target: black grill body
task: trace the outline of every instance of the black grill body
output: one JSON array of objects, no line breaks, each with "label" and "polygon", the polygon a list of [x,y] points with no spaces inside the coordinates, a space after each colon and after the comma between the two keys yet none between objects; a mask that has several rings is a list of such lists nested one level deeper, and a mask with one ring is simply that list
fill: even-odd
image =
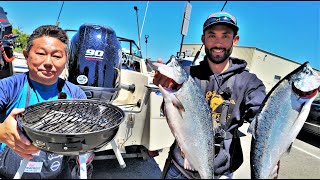
[{"label": "black grill body", "polygon": [[107,144],[114,138],[125,115],[122,109],[109,103],[93,100],[54,100],[56,101],[51,101],[40,103],[27,107],[23,113],[18,115],[17,119],[20,124],[22,130],[35,146],[43,150],[44,150],[64,155],[78,155],[86,152],[93,151]]}]

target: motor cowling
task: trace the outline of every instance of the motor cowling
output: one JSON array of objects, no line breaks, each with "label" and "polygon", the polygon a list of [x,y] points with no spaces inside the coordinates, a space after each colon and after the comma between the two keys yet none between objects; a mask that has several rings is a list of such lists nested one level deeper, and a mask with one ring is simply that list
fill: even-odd
[{"label": "motor cowling", "polygon": [[110,101],[116,97],[117,93],[120,89],[120,74],[122,53],[120,43],[117,38],[115,31],[110,27],[93,24],[83,24],[72,38],[70,42],[70,49],[68,65],[68,80],[73,83],[80,86],[85,92],[89,100],[90,99],[106,100]]}]

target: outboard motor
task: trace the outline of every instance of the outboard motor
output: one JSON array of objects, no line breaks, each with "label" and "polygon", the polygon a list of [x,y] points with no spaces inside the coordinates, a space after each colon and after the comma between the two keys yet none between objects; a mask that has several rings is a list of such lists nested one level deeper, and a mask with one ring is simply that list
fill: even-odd
[{"label": "outboard motor", "polygon": [[115,31],[110,27],[92,24],[82,24],[70,43],[70,51],[68,67],[68,80],[82,88],[85,92],[88,99],[94,99],[98,100],[111,101],[116,98],[120,89],[120,74],[122,53],[120,43],[117,38]]}]

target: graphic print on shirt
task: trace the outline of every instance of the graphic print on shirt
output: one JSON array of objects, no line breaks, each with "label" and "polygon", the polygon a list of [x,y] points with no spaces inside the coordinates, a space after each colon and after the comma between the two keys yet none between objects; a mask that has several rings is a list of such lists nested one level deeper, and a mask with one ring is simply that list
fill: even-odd
[{"label": "graphic print on shirt", "polygon": [[[213,123],[213,127],[217,127],[219,123],[222,110],[222,105],[224,101],[223,96],[222,98],[221,94],[214,90],[212,91],[207,91],[206,95],[206,99],[209,104],[210,108],[211,108]],[[235,100],[231,99],[230,102],[230,103],[232,107],[235,103]],[[226,121],[228,121],[229,118],[230,120],[231,115],[229,112],[227,115]]]}]

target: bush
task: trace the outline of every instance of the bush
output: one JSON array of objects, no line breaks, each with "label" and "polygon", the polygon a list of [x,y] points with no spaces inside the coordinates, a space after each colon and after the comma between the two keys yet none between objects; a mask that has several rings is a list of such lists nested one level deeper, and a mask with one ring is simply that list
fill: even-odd
[{"label": "bush", "polygon": [[20,27],[16,28],[13,27],[12,32],[13,34],[17,34],[19,35],[16,39],[16,45],[13,47],[15,47],[14,51],[18,52],[22,52],[22,50],[26,47],[27,43],[27,39],[29,36],[29,35],[23,32]]}]

